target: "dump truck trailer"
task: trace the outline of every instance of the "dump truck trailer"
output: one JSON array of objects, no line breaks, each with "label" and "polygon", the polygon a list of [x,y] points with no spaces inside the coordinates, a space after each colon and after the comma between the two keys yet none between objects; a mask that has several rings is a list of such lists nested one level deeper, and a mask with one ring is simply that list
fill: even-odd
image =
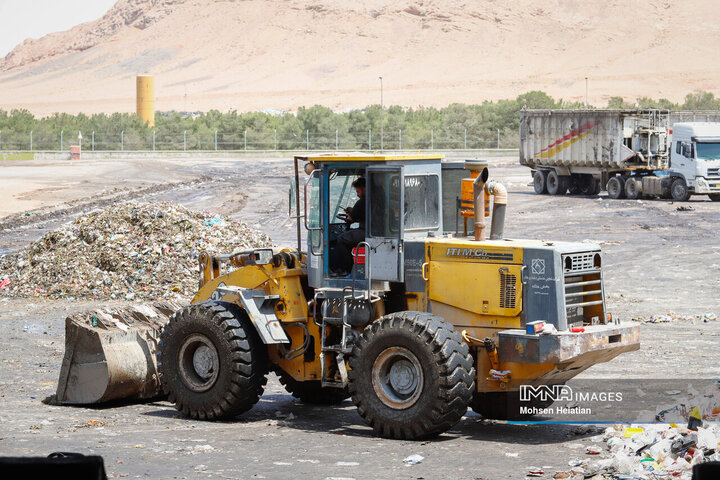
[{"label": "dump truck trailer", "polygon": [[720,111],[617,110],[522,110],[520,124],[520,163],[531,168],[534,188],[537,194],[570,194],[595,195],[606,189],[610,198],[662,197],[683,201],[696,194],[709,195],[713,201],[720,201]]}]

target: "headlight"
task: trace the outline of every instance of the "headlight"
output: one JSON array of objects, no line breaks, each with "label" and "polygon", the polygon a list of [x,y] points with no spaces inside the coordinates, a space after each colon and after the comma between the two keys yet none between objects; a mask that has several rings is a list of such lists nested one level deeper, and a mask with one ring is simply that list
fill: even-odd
[{"label": "headlight", "polygon": [[697,177],[696,180],[696,184],[697,188],[706,189],[710,188],[709,187],[709,185],[707,181],[702,177]]}]

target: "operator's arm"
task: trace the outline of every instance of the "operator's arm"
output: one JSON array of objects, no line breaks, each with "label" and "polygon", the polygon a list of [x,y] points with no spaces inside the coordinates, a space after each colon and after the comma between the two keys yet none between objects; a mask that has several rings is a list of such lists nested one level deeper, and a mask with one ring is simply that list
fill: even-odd
[{"label": "operator's arm", "polygon": [[349,208],[345,211],[349,210],[347,222],[352,223],[359,222],[362,228],[364,222],[365,216],[365,198],[360,198],[350,210]]}]

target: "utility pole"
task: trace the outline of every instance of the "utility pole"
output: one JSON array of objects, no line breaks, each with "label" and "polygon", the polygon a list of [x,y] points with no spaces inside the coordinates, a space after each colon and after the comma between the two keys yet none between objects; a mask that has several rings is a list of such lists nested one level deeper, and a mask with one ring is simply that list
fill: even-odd
[{"label": "utility pole", "polygon": [[380,108],[381,106],[380,117],[381,122],[380,125],[381,129],[380,142],[380,151],[383,151],[384,147],[384,119],[383,96],[383,77],[379,75],[380,85]]},{"label": "utility pole", "polygon": [[586,88],[585,97],[585,108],[587,109],[589,108],[588,99],[588,78],[589,77],[585,76],[585,84]]}]

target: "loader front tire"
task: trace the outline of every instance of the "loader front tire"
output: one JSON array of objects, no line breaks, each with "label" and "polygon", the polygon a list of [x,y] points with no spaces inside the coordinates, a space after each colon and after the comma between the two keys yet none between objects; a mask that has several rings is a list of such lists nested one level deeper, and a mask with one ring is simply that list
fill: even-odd
[{"label": "loader front tire", "polygon": [[299,381],[283,371],[277,372],[280,382],[284,387],[286,391],[296,398],[307,404],[328,405],[332,405],[340,403],[350,396],[347,388],[322,387],[320,380],[306,381]]},{"label": "loader front tire", "polygon": [[453,427],[466,412],[474,390],[475,370],[469,348],[457,331],[440,317],[421,312],[400,312],[383,316],[367,327],[356,342],[350,358],[349,383],[350,393],[360,415],[376,434],[388,438],[415,440],[436,436]]},{"label": "loader front tire", "polygon": [[176,312],[162,331],[158,355],[158,363],[163,389],[175,407],[188,417],[206,420],[229,419],[247,411],[259,400],[266,382],[267,364],[267,353],[265,347],[244,311],[235,305],[221,302],[202,302],[185,307]]}]

